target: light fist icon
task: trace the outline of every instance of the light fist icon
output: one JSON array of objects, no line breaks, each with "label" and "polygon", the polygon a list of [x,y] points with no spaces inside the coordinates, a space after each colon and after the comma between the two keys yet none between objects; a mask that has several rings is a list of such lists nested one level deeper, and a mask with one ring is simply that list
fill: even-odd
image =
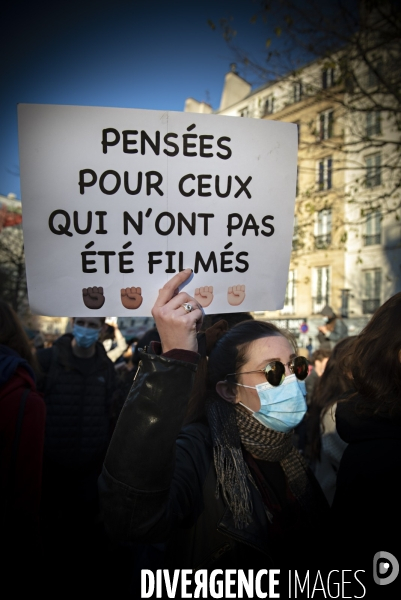
[{"label": "light fist icon", "polygon": [[375,554],[373,560],[373,574],[374,582],[379,585],[387,585],[393,582],[397,577],[399,573],[399,565],[398,561],[394,555],[388,552],[380,551]]},{"label": "light fist icon", "polygon": [[194,296],[198,303],[204,308],[209,306],[213,300],[213,286],[202,286],[204,287],[197,288],[196,287]]},{"label": "light fist icon", "polygon": [[129,287],[121,290],[121,302],[124,307],[128,309],[136,309],[140,307],[143,301],[142,292],[140,287]]},{"label": "light fist icon", "polygon": [[86,307],[90,309],[100,309],[103,305],[105,301],[105,297],[103,294],[103,287],[90,287],[82,289],[83,301]]},{"label": "light fist icon", "polygon": [[228,303],[233,306],[237,306],[241,304],[245,298],[245,285],[237,285],[228,288],[228,293],[227,295]]}]

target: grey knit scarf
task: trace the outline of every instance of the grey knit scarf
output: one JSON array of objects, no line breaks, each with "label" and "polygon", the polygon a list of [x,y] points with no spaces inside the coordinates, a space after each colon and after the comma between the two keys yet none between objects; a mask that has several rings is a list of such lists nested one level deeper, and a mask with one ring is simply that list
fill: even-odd
[{"label": "grey knit scarf", "polygon": [[[221,487],[223,496],[233,515],[235,526],[240,529],[246,527],[252,520],[252,504],[249,484],[256,486],[242,453],[241,444],[256,458],[273,462],[279,462],[285,474],[290,489],[307,515],[314,516],[323,509],[321,496],[317,496],[311,484],[307,463],[292,443],[292,433],[283,433],[275,431],[264,426],[242,407],[238,404],[234,405],[216,396],[207,404],[207,414],[213,442],[214,461],[217,477],[216,498]],[[270,520],[272,515],[266,511]]]}]

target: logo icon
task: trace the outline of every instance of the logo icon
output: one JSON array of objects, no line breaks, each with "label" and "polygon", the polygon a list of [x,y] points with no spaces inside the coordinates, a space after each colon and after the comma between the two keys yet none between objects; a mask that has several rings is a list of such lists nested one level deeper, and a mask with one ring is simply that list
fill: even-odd
[{"label": "logo icon", "polygon": [[399,565],[398,561],[394,555],[388,552],[380,551],[375,554],[373,560],[373,578],[375,583],[379,585],[387,585],[393,582],[397,577],[399,573]]}]

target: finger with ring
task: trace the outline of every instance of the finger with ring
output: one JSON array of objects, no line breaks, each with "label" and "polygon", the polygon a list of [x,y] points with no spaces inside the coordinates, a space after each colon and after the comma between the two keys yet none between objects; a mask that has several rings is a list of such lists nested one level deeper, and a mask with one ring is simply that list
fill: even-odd
[{"label": "finger with ring", "polygon": [[187,313],[189,313],[193,311],[194,309],[194,307],[189,303],[186,302],[182,304],[182,306]]}]

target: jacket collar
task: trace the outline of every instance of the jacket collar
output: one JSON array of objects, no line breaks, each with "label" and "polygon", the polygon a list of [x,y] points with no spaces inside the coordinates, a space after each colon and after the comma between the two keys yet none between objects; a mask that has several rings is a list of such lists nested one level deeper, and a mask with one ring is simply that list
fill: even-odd
[{"label": "jacket collar", "polygon": [[[88,364],[85,359],[79,360],[79,357],[76,361],[72,349],[71,343],[73,338],[73,334],[67,333],[62,336],[56,341],[54,345],[57,349],[58,353],[58,360],[66,370],[77,370],[87,375],[91,374],[94,370],[98,370],[100,366],[108,360],[106,352],[103,346],[100,342],[96,342],[96,348],[94,356],[94,362],[90,360]],[[89,364],[92,368],[88,370],[88,366]]]},{"label": "jacket collar", "polygon": [[35,375],[33,370],[27,361],[23,358],[14,350],[7,346],[0,344],[0,386],[2,386],[12,378],[19,367],[24,369],[35,382]]},{"label": "jacket collar", "polygon": [[378,415],[371,415],[361,414],[358,405],[367,402],[360,394],[336,404],[336,425],[337,431],[341,438],[347,443],[368,441],[374,439],[401,439],[401,419],[399,416],[390,418]]}]

